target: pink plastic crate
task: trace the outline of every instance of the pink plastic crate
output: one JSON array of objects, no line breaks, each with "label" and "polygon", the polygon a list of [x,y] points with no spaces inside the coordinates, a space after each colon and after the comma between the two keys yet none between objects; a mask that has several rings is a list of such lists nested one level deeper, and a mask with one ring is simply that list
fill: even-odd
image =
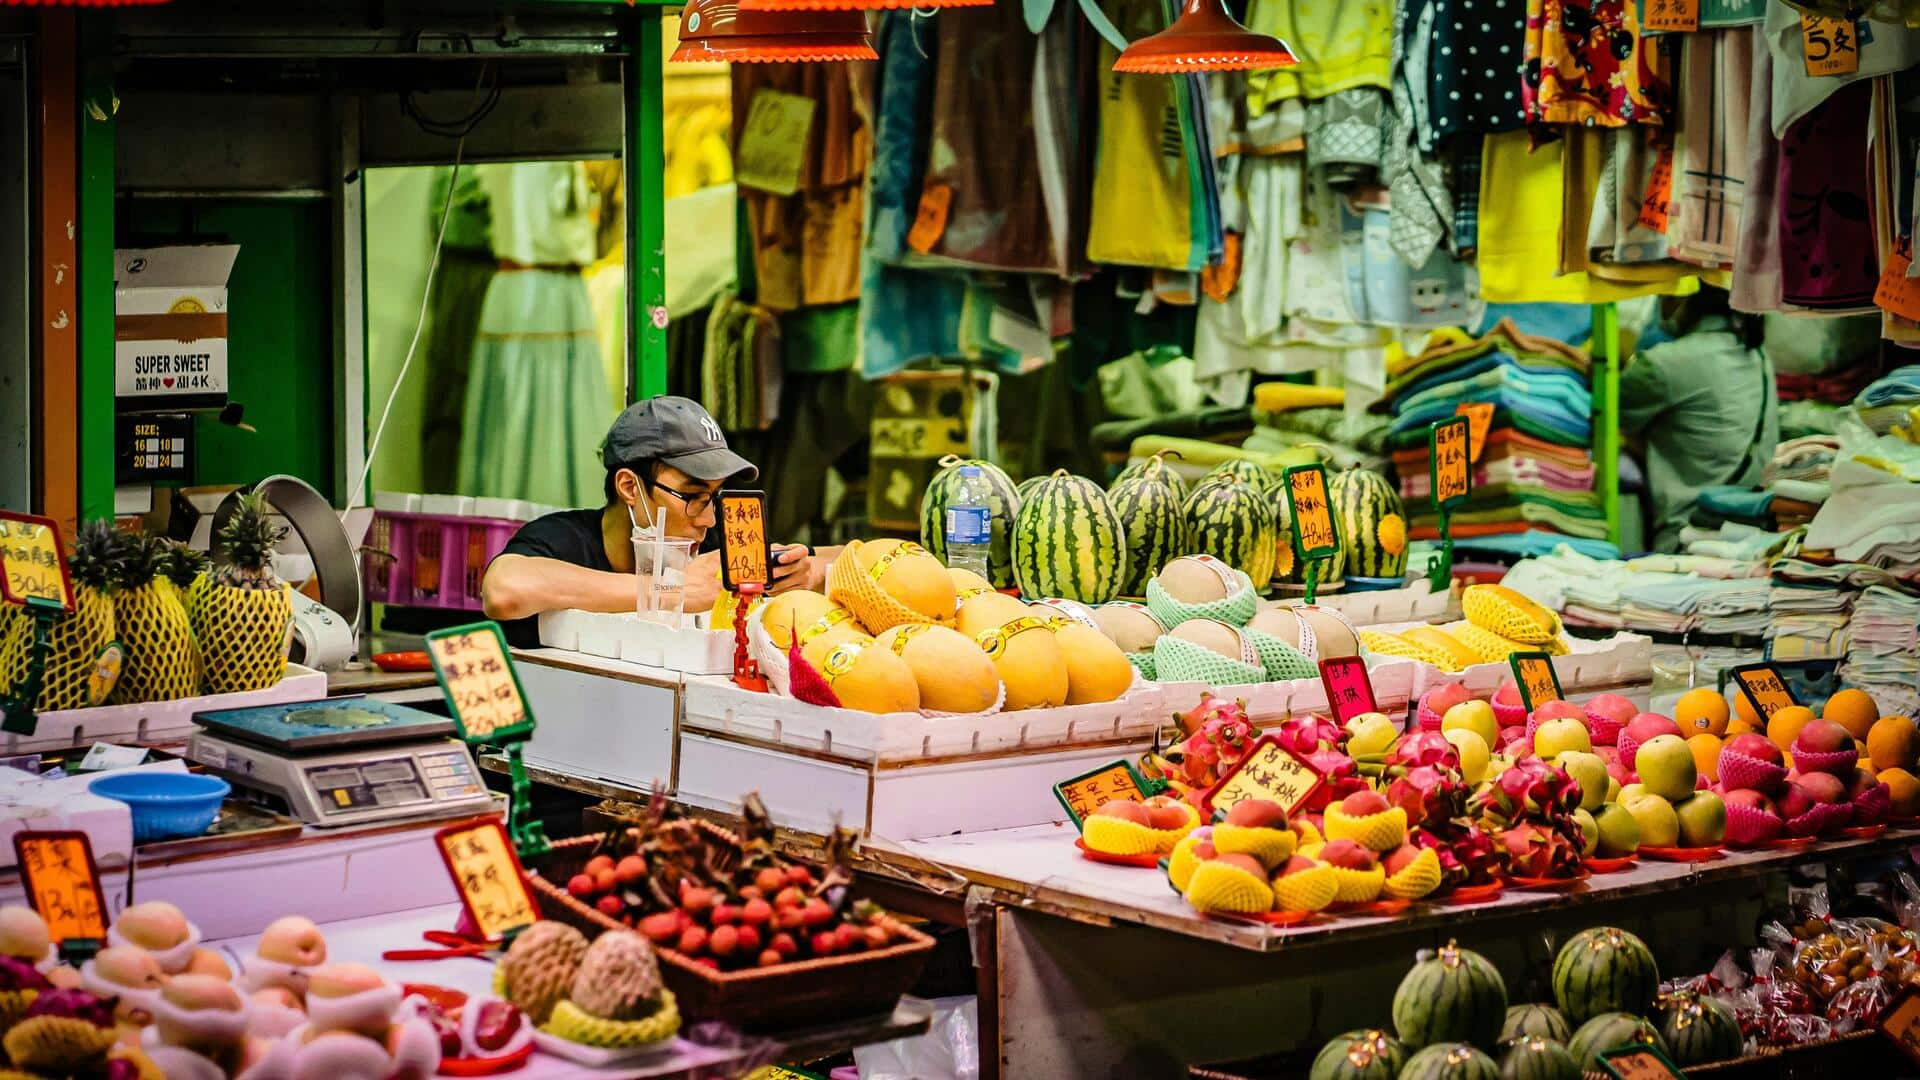
[{"label": "pink plastic crate", "polygon": [[514,520],[382,511],[376,513],[361,555],[366,591],[371,601],[407,606],[474,611],[482,610],[481,578],[489,561],[500,552],[523,523]]}]

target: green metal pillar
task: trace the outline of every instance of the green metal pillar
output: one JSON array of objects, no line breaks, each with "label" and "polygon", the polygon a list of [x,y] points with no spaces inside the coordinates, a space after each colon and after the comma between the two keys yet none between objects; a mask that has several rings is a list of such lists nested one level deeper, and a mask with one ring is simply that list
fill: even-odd
[{"label": "green metal pillar", "polygon": [[629,13],[626,36],[627,58],[623,72],[626,100],[623,180],[626,200],[627,316],[629,359],[628,401],[661,395],[667,391],[664,223],[663,46],[659,8],[640,7]]},{"label": "green metal pillar", "polygon": [[1607,303],[1594,306],[1593,328],[1592,381],[1596,407],[1594,446],[1596,462],[1596,482],[1602,501],[1609,541],[1617,545],[1622,543],[1619,476],[1620,437],[1619,398],[1620,377],[1619,320],[1616,304]]},{"label": "green metal pillar", "polygon": [[78,181],[78,343],[77,384],[78,508],[80,521],[112,517],[114,505],[113,433],[115,384],[114,365],[115,129],[118,101],[115,94],[111,54],[112,14],[88,11],[80,17]]}]

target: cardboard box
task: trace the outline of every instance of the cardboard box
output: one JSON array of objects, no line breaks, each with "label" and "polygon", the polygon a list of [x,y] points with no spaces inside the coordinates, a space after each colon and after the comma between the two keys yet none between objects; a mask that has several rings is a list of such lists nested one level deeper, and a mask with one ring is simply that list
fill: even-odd
[{"label": "cardboard box", "polygon": [[235,244],[116,250],[115,355],[116,412],[223,408],[228,396],[227,283],[240,248]]}]

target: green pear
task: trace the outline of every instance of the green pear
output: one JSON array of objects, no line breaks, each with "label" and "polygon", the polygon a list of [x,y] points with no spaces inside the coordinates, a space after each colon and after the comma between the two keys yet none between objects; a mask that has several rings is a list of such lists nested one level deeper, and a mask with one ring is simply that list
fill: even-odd
[{"label": "green pear", "polygon": [[1593,815],[1587,809],[1575,809],[1571,815],[1580,827],[1583,838],[1582,853],[1583,857],[1595,855],[1600,837],[1599,827]]},{"label": "green pear", "polygon": [[1347,753],[1356,757],[1384,753],[1390,749],[1399,736],[1399,731],[1390,719],[1382,713],[1373,712],[1360,714],[1352,718],[1347,725],[1348,736]]},{"label": "green pear", "polygon": [[1690,847],[1712,847],[1721,844],[1725,838],[1727,822],[1726,806],[1720,796],[1710,791],[1700,791],[1677,805],[1675,811],[1678,820],[1681,846]]},{"label": "green pear", "polygon": [[1674,847],[1679,839],[1679,820],[1672,804],[1660,796],[1649,793],[1642,793],[1636,797],[1623,800],[1622,804],[1638,823],[1641,845],[1649,847]]},{"label": "green pear", "polygon": [[1618,803],[1607,803],[1593,815],[1598,830],[1597,855],[1608,858],[1618,858],[1634,854],[1640,845],[1641,839],[1638,819],[1627,809]]},{"label": "green pear", "polygon": [[1558,765],[1580,784],[1582,795],[1580,803],[1581,808],[1592,811],[1604,803],[1612,781],[1604,760],[1594,753],[1569,750],[1560,755]]}]

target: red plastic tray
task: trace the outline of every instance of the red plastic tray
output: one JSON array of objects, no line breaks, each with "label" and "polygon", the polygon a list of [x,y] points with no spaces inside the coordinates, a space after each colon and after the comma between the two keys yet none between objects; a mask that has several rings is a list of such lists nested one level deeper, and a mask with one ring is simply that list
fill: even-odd
[{"label": "red plastic tray", "polygon": [[1158,853],[1138,855],[1126,855],[1102,852],[1088,847],[1081,838],[1076,838],[1075,844],[1084,858],[1098,863],[1141,868],[1157,868],[1161,857]]},{"label": "red plastic tray", "polygon": [[1581,885],[1591,875],[1584,865],[1576,874],[1568,877],[1535,878],[1529,877],[1509,877],[1507,882],[1515,887],[1531,891],[1558,892],[1570,891]]},{"label": "red plastic tray", "polygon": [[1438,899],[1439,903],[1462,906],[1491,902],[1503,894],[1505,883],[1497,881],[1479,885],[1463,886]]},{"label": "red plastic tray", "polygon": [[1840,830],[1840,835],[1848,838],[1865,840],[1876,838],[1886,832],[1888,828],[1888,823],[1879,823],[1877,824],[1851,827]]},{"label": "red plastic tray", "polygon": [[1669,847],[1650,847],[1644,845],[1638,849],[1638,854],[1658,861],[1695,863],[1715,860],[1722,856],[1725,848],[1721,845],[1706,847],[1687,848]]},{"label": "red plastic tray", "polygon": [[1583,859],[1582,866],[1592,874],[1599,875],[1620,872],[1630,868],[1637,863],[1637,856],[1630,855],[1625,857],[1609,858],[1590,857]]}]

